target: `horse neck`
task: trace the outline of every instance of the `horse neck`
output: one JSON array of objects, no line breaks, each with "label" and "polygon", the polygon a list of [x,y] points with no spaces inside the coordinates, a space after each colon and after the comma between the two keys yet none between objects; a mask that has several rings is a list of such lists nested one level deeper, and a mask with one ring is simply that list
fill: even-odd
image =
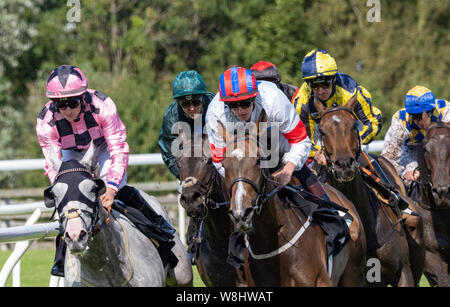
[{"label": "horse neck", "polygon": [[364,229],[366,233],[366,237],[375,229],[376,219],[376,214],[373,209],[371,197],[367,188],[363,181],[361,174],[358,172],[353,180],[345,183],[341,183],[334,178],[332,174],[328,171],[328,183],[341,192],[351,201],[352,201],[359,215],[364,226]]},{"label": "horse neck", "polygon": [[[264,204],[259,214],[255,212],[253,218],[253,222],[254,232],[249,235],[249,240],[252,247],[257,251],[259,246],[264,253],[264,251],[273,250],[279,247],[278,244],[280,235],[286,235],[285,230],[282,234],[280,230],[281,226],[289,232],[292,224],[290,220],[290,210],[288,210],[283,207],[282,200],[276,195],[274,195]],[[274,187],[269,183],[265,193],[272,191]]]},{"label": "horse neck", "polygon": [[[203,221],[203,231],[206,238],[208,239],[211,246],[220,245],[220,246],[228,244],[228,239],[233,230],[233,226],[229,218],[227,206],[220,206],[219,208],[213,209],[209,208],[208,215]],[[219,174],[219,178],[214,181],[212,188],[212,197],[211,198],[214,202],[219,203],[226,201],[228,198],[223,191],[227,191],[225,185],[224,181]]]}]

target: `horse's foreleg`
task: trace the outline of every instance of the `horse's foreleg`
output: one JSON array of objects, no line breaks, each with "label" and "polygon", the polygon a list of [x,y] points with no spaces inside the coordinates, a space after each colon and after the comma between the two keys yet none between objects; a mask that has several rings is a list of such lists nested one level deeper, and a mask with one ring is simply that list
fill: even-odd
[{"label": "horse's foreleg", "polygon": [[438,252],[433,253],[426,251],[425,258],[425,267],[424,274],[429,282],[431,286],[450,287],[450,278],[448,272],[448,264],[444,262]]},{"label": "horse's foreleg", "polygon": [[414,280],[412,272],[410,267],[408,264],[404,264],[403,268],[402,269],[401,275],[397,285],[399,287],[414,287]]}]

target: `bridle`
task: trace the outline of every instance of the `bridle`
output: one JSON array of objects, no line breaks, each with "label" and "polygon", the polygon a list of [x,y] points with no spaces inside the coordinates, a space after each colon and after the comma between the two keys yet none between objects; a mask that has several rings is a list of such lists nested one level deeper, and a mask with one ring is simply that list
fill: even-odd
[{"label": "bridle", "polygon": [[[352,110],[346,107],[339,106],[341,107],[336,107],[330,108],[325,110],[321,116],[321,117],[320,121],[321,121],[325,115],[331,113],[339,111],[344,111],[350,113],[356,122],[358,120]],[[335,161],[332,161],[330,157],[326,151],[324,150],[323,152],[329,169],[334,177],[337,179],[336,174],[336,168]],[[359,158],[361,154],[361,139],[357,131],[358,148],[355,154],[355,158],[354,163],[359,164]],[[357,172],[359,169],[359,167],[356,167]],[[319,123],[320,126],[320,122]]]},{"label": "bridle", "polygon": [[[251,210],[247,210],[243,217],[247,217],[253,210],[257,215],[261,212],[263,205],[266,204],[270,197],[277,193],[283,187],[275,187],[271,192],[267,193],[265,192],[267,184],[267,180],[275,184],[277,183],[269,177],[271,176],[268,168],[261,168],[261,179],[259,185],[250,179],[242,176],[235,178],[231,183],[229,189],[229,194],[231,199],[233,186],[237,183],[242,182],[249,184],[256,192],[257,194],[256,200],[253,202],[252,207],[247,208]],[[246,135],[245,140],[253,141],[257,144],[258,148],[261,148],[260,144],[258,140],[255,136],[248,134],[250,135]],[[260,157],[258,159],[260,160],[269,159]],[[236,139],[233,143],[237,142]]]},{"label": "bridle", "polygon": [[[228,205],[230,201],[217,202],[213,200],[213,188],[219,179],[219,175],[216,171],[212,171],[206,183],[199,181],[196,177],[190,176],[183,180],[181,183],[182,188],[186,188],[191,187],[196,185],[200,186],[200,191],[203,196],[203,200],[201,204],[202,208],[204,208],[201,215],[193,217],[199,220],[205,219],[208,215],[209,209],[217,209],[224,205]],[[210,164],[209,162],[211,158],[203,157],[203,163]]]},{"label": "bridle", "polygon": [[[73,207],[70,208],[59,217],[60,231],[61,233],[66,229],[68,221],[75,218],[80,218],[86,228],[88,236],[92,238],[101,228],[104,223],[99,224],[99,206],[101,206],[99,199],[96,199],[96,205],[92,207],[92,211]],[[71,168],[60,172],[56,175],[54,183],[56,183],[59,177],[64,174],[71,173],[81,172],[88,173],[94,179],[94,174],[86,168]],[[82,215],[83,213],[91,216],[92,221],[90,226],[88,228],[86,222]],[[55,205],[55,210],[52,215],[52,218],[58,208],[57,209]],[[64,234],[63,237],[64,240]]]}]

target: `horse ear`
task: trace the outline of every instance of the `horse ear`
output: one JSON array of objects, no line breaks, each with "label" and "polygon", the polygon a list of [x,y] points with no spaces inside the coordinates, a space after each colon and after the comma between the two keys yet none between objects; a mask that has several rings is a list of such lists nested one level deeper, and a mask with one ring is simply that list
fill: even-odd
[{"label": "horse ear", "polygon": [[57,174],[61,166],[62,162],[56,151],[55,147],[53,146],[50,147],[49,158],[52,163],[55,171]]},{"label": "horse ear", "polygon": [[95,150],[95,145],[94,147],[93,141],[91,141],[90,146],[86,152],[83,157],[80,161],[81,164],[85,166],[90,170],[92,168],[92,164]]},{"label": "horse ear", "polygon": [[55,198],[52,192],[53,185],[51,186],[50,186],[44,190],[44,203],[47,208],[50,208],[55,207]]},{"label": "horse ear", "polygon": [[[266,130],[267,129],[263,129],[263,131],[260,131],[260,128],[262,128],[261,123],[267,123],[267,115],[264,109],[262,109],[261,114],[259,116],[257,121],[256,122],[256,126],[255,124],[257,131],[257,135],[261,135],[260,134],[265,132]],[[267,128],[267,125],[265,125],[264,128]]]},{"label": "horse ear", "polygon": [[424,110],[422,114],[423,121],[424,127],[424,128],[426,131],[429,127],[432,121],[431,122],[431,117],[428,116],[426,111]]},{"label": "horse ear", "polygon": [[357,93],[356,91],[355,95],[352,96],[348,101],[345,106],[347,108],[351,110],[353,110],[354,107],[357,102]]},{"label": "horse ear", "polygon": [[319,100],[316,95],[315,97],[314,95],[314,105],[316,109],[319,114],[320,118],[324,112],[325,112],[326,108]]},{"label": "horse ear", "polygon": [[95,189],[97,193],[97,195],[103,195],[106,191],[106,187],[105,182],[101,179],[97,178],[93,180],[96,184],[96,188]]},{"label": "horse ear", "polygon": [[217,122],[218,126],[218,131],[220,136],[221,135],[223,140],[224,140],[225,143],[227,143],[227,131],[223,124],[219,121]]}]

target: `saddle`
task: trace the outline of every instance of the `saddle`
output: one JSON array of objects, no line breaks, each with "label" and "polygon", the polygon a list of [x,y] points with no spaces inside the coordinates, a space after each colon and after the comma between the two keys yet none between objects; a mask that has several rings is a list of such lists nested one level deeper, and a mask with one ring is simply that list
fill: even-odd
[{"label": "saddle", "polygon": [[172,239],[174,238],[171,231],[164,231],[160,226],[161,223],[155,223],[145,216],[141,211],[130,206],[125,205],[122,201],[116,199],[112,207],[112,209],[122,214],[126,217],[149,239],[155,244],[164,266],[168,265],[173,269],[177,265],[178,261],[177,257],[174,254],[171,249],[174,247],[175,243]]},{"label": "saddle", "polygon": [[334,202],[320,199],[305,190],[300,186],[290,186],[288,185],[277,194],[282,198],[286,198],[295,204],[295,208],[299,208],[306,216],[311,216],[313,221],[319,225],[325,234],[327,246],[328,256],[336,256],[342,249],[350,239],[349,225],[353,222],[353,217],[349,214],[347,209]]}]

